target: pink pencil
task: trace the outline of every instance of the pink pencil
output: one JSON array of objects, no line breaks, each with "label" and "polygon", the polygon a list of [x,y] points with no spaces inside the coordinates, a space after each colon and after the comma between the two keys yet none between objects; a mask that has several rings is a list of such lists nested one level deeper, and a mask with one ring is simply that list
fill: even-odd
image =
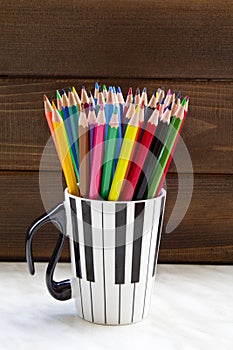
[{"label": "pink pencil", "polygon": [[101,181],[101,176],[104,147],[104,139],[106,122],[104,109],[104,105],[102,103],[97,117],[94,135],[94,144],[92,152],[92,165],[91,174],[90,187],[89,198],[92,199],[97,199],[99,198],[99,194]]}]

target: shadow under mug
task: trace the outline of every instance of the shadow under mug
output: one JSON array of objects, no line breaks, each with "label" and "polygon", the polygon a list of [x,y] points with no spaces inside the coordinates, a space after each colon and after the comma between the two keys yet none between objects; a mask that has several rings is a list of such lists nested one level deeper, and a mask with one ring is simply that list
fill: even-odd
[{"label": "shadow under mug", "polygon": [[[124,202],[116,202],[91,200],[70,195],[66,188],[64,202],[37,220],[31,227],[27,234],[26,245],[26,256],[29,267],[30,273],[35,274],[32,252],[32,244],[33,236],[42,225],[53,221],[60,231],[59,238],[46,271],[46,284],[51,295],[58,300],[67,300],[75,297],[77,313],[81,318],[94,323],[109,325],[130,324],[140,321],[148,315],[150,307],[150,302],[154,283],[163,219],[166,196],[166,192],[163,188],[159,197],[147,200]],[[54,281],[53,276],[56,265],[59,259],[67,236],[70,240],[70,245],[72,272],[72,279],[58,282]]]}]

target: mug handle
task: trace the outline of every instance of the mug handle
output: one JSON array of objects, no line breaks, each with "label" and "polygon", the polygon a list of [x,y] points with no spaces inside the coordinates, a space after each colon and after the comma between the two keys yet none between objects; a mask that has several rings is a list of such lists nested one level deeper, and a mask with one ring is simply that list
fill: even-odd
[{"label": "mug handle", "polygon": [[27,234],[26,241],[26,258],[30,272],[33,276],[35,272],[33,255],[32,254],[32,242],[34,235],[40,227],[49,222],[53,222],[60,231],[58,240],[53,252],[52,256],[49,262],[46,272],[46,283],[49,293],[56,299],[62,301],[71,299],[72,295],[71,288],[71,280],[67,279],[59,282],[54,281],[53,276],[56,265],[58,263],[66,238],[66,215],[65,210],[64,203],[61,203],[53,209],[48,213],[45,214],[35,221],[30,228]]}]

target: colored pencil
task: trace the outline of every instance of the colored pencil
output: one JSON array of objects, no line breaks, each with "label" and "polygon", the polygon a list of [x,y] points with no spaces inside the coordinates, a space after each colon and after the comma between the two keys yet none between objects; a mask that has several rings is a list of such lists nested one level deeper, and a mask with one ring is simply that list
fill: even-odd
[{"label": "colored pencil", "polygon": [[105,107],[105,114],[106,122],[105,135],[105,139],[107,138],[108,126],[112,115],[114,110],[114,106],[115,100],[113,92],[113,88],[110,86],[109,85],[108,96],[107,94],[107,99]]},{"label": "colored pencil", "polygon": [[95,101],[93,97],[92,92],[89,90],[88,94],[89,98],[89,107],[92,103],[93,107],[95,107]]},{"label": "colored pencil", "polygon": [[71,157],[75,172],[77,180],[79,180],[79,173],[78,162],[78,158],[75,147],[73,135],[72,130],[71,122],[69,113],[68,102],[69,104],[68,98],[65,91],[63,89],[62,91],[62,110],[64,119],[64,123],[67,136]]},{"label": "colored pencil", "polygon": [[72,88],[72,93],[73,91],[74,95],[79,112],[81,109],[81,101],[77,92],[74,86]]},{"label": "colored pencil", "polygon": [[118,109],[118,119],[119,123],[118,136],[116,142],[115,152],[115,156],[112,168],[112,179],[114,176],[115,172],[119,156],[121,148],[123,137],[123,133],[124,125],[123,127],[124,108],[124,99],[120,88],[118,85],[117,91]]},{"label": "colored pencil", "polygon": [[108,200],[114,201],[118,200],[125,176],[127,170],[128,164],[130,160],[131,154],[134,144],[135,139],[137,135],[138,130],[139,118],[139,113],[135,113],[134,115],[127,126],[120,153],[119,158],[116,169],[111,186],[108,198]]},{"label": "colored pencil", "polygon": [[126,120],[125,121],[127,113],[129,108],[133,102],[133,96],[132,87],[130,87],[128,93],[125,104],[124,109],[124,111],[122,123],[122,127],[123,135],[124,135],[127,125]]},{"label": "colored pencil", "polygon": [[135,190],[133,197],[134,200],[139,200],[147,197],[148,187],[148,182],[150,178],[154,168],[156,165],[159,154],[161,150],[169,127],[170,121],[171,110],[169,108],[164,114],[162,119],[160,119],[153,139],[150,147],[150,151],[147,156],[145,163]]},{"label": "colored pencil", "polygon": [[138,86],[135,93],[134,102],[134,104],[137,105],[140,103],[140,90]]},{"label": "colored pencil", "polygon": [[58,149],[58,152],[65,179],[66,181],[69,193],[76,196],[79,196],[79,192],[76,180],[74,171],[72,166],[72,162],[70,156],[69,150],[69,146],[67,141],[65,129],[63,121],[55,105],[54,106],[54,107],[52,115],[52,121],[55,135]]},{"label": "colored pencil", "polygon": [[98,99],[99,89],[99,85],[97,81],[95,84],[94,97],[95,105],[97,105]]},{"label": "colored pencil", "polygon": [[117,95],[118,103],[124,105],[125,102],[124,99],[120,86],[118,86],[117,91]]},{"label": "colored pencil", "polygon": [[98,199],[100,195],[101,176],[102,172],[102,166],[104,147],[106,121],[105,117],[105,113],[103,103],[100,107],[99,113],[98,113],[94,136],[94,144],[92,158],[91,178],[90,181],[90,189],[89,198],[92,199]]},{"label": "colored pencil", "polygon": [[[170,166],[171,162],[173,158],[174,152],[176,148],[184,123],[187,116],[188,108],[189,97],[187,95],[186,98],[186,104],[185,106],[183,119],[180,127],[178,131],[178,135],[177,136],[173,147],[167,163],[165,167],[165,169],[162,176],[160,183],[156,192],[156,196],[158,196],[159,195],[162,188],[164,184],[166,176]],[[178,98],[180,99],[180,97],[178,94]],[[180,104],[179,105],[180,107]]]},{"label": "colored pencil", "polygon": [[158,123],[159,115],[159,111],[155,110],[152,114],[147,123],[142,138],[141,143],[138,148],[138,152],[131,163],[127,178],[123,185],[122,190],[120,196],[120,200],[128,201],[132,200],[134,192],[140,176],[142,170],[153,139]]},{"label": "colored pencil", "polygon": [[112,88],[113,89],[114,103],[117,104],[118,104],[118,100],[116,90],[114,85]]},{"label": "colored pencil", "polygon": [[109,123],[108,133],[105,146],[104,155],[103,167],[100,194],[102,199],[107,199],[109,192],[111,183],[112,175],[112,169],[113,167],[117,140],[119,128],[118,109],[116,105]]},{"label": "colored pencil", "polygon": [[102,90],[105,101],[106,102],[107,101],[108,93],[106,85],[103,85],[103,89]]},{"label": "colored pencil", "polygon": [[46,95],[44,95],[44,107],[46,119],[49,127],[50,131],[58,156],[60,156],[59,153],[58,147],[54,131],[53,122],[52,124],[53,109],[51,104]]},{"label": "colored pencil", "polygon": [[[78,139],[78,129],[79,113],[77,104],[75,99],[74,94],[71,89],[70,89],[68,93],[68,105],[70,122],[73,140],[77,157],[77,168],[79,172],[79,161],[78,156],[79,158]],[[79,180],[79,173],[78,175],[78,182]]]},{"label": "colored pencil", "polygon": [[83,87],[82,85],[81,94],[81,104],[82,104],[85,111],[87,117],[88,117],[89,109],[89,98],[84,85]]},{"label": "colored pencil", "polygon": [[158,92],[155,90],[149,102],[145,112],[145,122],[144,124],[145,126],[148,121],[153,112],[156,108],[158,96]]},{"label": "colored pencil", "polygon": [[163,87],[158,88],[152,95],[148,103],[147,90],[145,86],[142,92],[137,87],[134,98],[132,87],[130,87],[125,101],[120,87],[109,86],[108,91],[105,84],[101,87],[96,81],[94,88],[94,92],[88,91],[82,86],[80,99],[75,88],[68,88],[68,97],[64,89],[56,92],[57,107],[44,96],[44,105],[46,118],[62,167],[67,184],[69,192],[86,198],[116,201],[140,200],[154,197],[159,195],[163,186],[187,115],[189,98],[184,98],[181,104],[181,93],[175,94],[174,90],[168,89],[166,95]]},{"label": "colored pencil", "polygon": [[89,141],[88,128],[88,124],[85,112],[83,108],[80,113],[78,130],[79,136],[79,158],[80,162],[79,166],[80,170],[80,193],[82,197],[87,198],[88,198],[89,190],[89,158]]},{"label": "colored pencil", "polygon": [[181,125],[183,120],[184,114],[184,108],[186,103],[186,99],[185,97],[174,119],[173,117],[171,124],[169,125],[169,129],[162,149],[159,156],[157,163],[151,175],[148,185],[148,191],[147,198],[152,198],[154,197],[156,193],[164,171],[170,155],[171,153]]},{"label": "colored pencil", "polygon": [[132,117],[135,113],[135,104],[131,103],[133,104],[130,104],[130,105],[125,116],[125,121],[124,119],[125,126],[125,130],[127,126],[127,125]]},{"label": "colored pencil", "polygon": [[62,118],[63,120],[64,118],[64,117],[62,109],[62,98],[58,90],[56,90],[56,95],[57,105],[57,109],[59,113]]},{"label": "colored pencil", "polygon": [[145,86],[144,89],[143,89],[139,103],[141,105],[144,100],[144,106],[147,107],[148,103],[147,90]]},{"label": "colored pencil", "polygon": [[89,158],[90,168],[91,170],[92,158],[92,152],[94,144],[94,134],[95,128],[97,121],[95,112],[94,107],[91,103],[89,110],[88,119],[87,118],[89,129]]}]

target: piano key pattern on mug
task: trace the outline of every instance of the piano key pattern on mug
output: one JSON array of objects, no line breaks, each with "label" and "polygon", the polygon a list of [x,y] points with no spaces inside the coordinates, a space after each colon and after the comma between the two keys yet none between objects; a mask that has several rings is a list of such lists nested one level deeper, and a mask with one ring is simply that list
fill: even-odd
[{"label": "piano key pattern on mug", "polygon": [[147,294],[154,280],[161,230],[164,208],[164,197],[158,198],[160,204],[155,207],[154,201],[119,203],[91,201],[74,197],[69,197],[70,204],[68,222],[70,222],[70,235],[73,239],[71,250],[75,263],[75,269],[74,273],[77,278],[74,281],[76,293],[81,297],[76,299],[79,312],[84,318],[94,323],[97,319],[103,323],[123,323],[138,322],[148,311],[150,298]]}]

